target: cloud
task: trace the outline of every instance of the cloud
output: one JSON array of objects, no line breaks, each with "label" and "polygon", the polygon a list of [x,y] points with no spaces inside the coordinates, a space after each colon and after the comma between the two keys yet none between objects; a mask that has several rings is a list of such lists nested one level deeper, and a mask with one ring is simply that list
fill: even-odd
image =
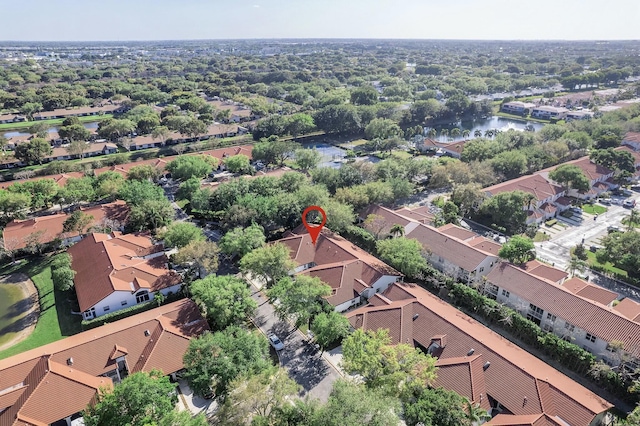
[{"label": "cloud", "polygon": [[253,5],[253,8],[260,8],[260,5]]}]

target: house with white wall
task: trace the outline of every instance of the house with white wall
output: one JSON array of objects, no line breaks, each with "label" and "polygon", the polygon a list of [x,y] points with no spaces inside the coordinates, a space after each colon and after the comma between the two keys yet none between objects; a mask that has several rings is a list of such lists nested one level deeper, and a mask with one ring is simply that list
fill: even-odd
[{"label": "house with white wall", "polygon": [[512,101],[502,104],[501,109],[504,112],[512,114],[525,115],[526,112],[531,111],[537,106],[533,103],[527,103],[519,101]]},{"label": "house with white wall", "polygon": [[[622,360],[636,367],[640,358],[640,323],[636,322],[614,309],[613,302],[618,298],[617,294],[575,278],[558,283],[548,277],[548,270],[537,276],[523,268],[506,262],[502,262],[486,276],[485,293],[491,294],[498,302],[503,303],[515,309],[546,331],[552,332],[566,340],[572,342],[590,352],[598,358],[613,366],[620,364]],[[615,342],[622,342],[625,355],[619,353],[610,345]]]},{"label": "house with white wall", "polygon": [[319,236],[315,245],[305,228],[297,228],[278,241],[290,249],[291,257],[297,265],[291,274],[304,274],[321,279],[332,288],[332,294],[325,299],[334,306],[337,312],[343,312],[354,306],[361,304],[377,293],[384,291],[391,284],[402,279],[403,275],[383,262],[339,236],[333,234],[325,228]]},{"label": "house with white wall", "polygon": [[90,319],[152,300],[158,291],[166,296],[180,290],[182,279],[177,273],[168,269],[167,264],[168,260],[161,245],[156,245],[146,236],[115,232],[111,234],[92,233],[69,249],[68,253],[72,256],[72,268],[76,273],[74,280],[79,305],[84,319]]},{"label": "house with white wall", "polygon": [[472,283],[481,281],[499,261],[497,253],[501,245],[455,225],[447,225],[441,228],[435,228],[424,224],[420,224],[408,233],[405,237],[415,239],[423,245],[425,258],[434,268],[465,283]]}]

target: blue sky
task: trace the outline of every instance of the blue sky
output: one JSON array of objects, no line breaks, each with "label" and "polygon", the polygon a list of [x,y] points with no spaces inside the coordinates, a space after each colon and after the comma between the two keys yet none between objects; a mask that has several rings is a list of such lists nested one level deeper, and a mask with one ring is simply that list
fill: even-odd
[{"label": "blue sky", "polygon": [[41,41],[215,39],[244,38],[408,38],[431,39],[563,39],[574,40],[615,39],[640,39],[640,0],[336,0],[107,0],[0,0],[0,9],[4,18],[0,28],[0,40],[36,40]]}]

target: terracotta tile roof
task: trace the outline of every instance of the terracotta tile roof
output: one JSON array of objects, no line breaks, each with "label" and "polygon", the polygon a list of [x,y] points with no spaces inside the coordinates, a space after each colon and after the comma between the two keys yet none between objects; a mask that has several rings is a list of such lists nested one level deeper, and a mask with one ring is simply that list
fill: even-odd
[{"label": "terracotta tile roof", "polygon": [[497,256],[499,251],[502,246],[498,243],[484,237],[479,236],[467,241],[469,245],[492,255]]},{"label": "terracotta tile roof", "polygon": [[157,251],[162,248],[155,245],[147,238],[114,233],[112,237],[106,234],[93,233],[67,250],[72,258],[72,268],[76,271],[75,282],[76,293],[81,311],[86,311],[115,291],[121,291],[134,292],[141,288],[147,289],[152,292],[178,284],[181,280],[180,276],[166,268],[167,257],[163,254],[149,259],[141,258]]},{"label": "terracotta tile roof", "polygon": [[593,285],[583,280],[576,277],[574,277],[563,282],[562,286],[571,292],[585,298],[599,303],[603,305],[608,306],[620,296],[616,293],[598,286]]},{"label": "terracotta tile roof", "polygon": [[562,196],[558,198],[553,202],[556,204],[564,206],[568,206],[571,205],[571,199],[570,199],[566,197]]},{"label": "terracotta tile roof", "polygon": [[485,424],[495,426],[555,426],[560,424],[554,422],[550,423],[548,417],[543,414],[521,415],[499,414]]},{"label": "terracotta tile roof", "polygon": [[[640,164],[640,152],[635,150],[629,146],[625,145],[623,145],[614,149],[617,151],[621,151],[630,153],[633,157],[634,159],[634,164]],[[640,144],[640,141],[633,141],[639,144]],[[640,135],[640,132],[635,134]],[[626,137],[625,140],[627,140]]]},{"label": "terracotta tile roof", "polygon": [[365,265],[361,262],[357,260],[352,260],[331,264],[316,266],[305,271],[302,273],[319,278],[333,289],[333,294],[325,299],[334,306],[339,305],[352,299],[359,296],[365,289],[370,288],[373,283],[383,275],[379,273],[374,275],[373,279],[361,279]]},{"label": "terracotta tile roof", "polygon": [[[24,248],[27,243],[26,239],[30,235],[35,233],[42,232],[38,239],[40,243],[48,243],[59,237],[70,238],[79,235],[78,232],[63,233],[63,225],[65,221],[70,215],[66,213],[56,213],[56,214],[45,216],[39,216],[31,219],[21,220],[14,220],[8,224],[3,231],[3,237],[6,241],[11,240],[16,242],[16,248]],[[115,202],[79,209],[85,213],[94,217],[88,228],[100,225],[108,221],[116,221],[124,224],[127,220],[129,212],[129,208],[124,201],[119,200]]]},{"label": "terracotta tile roof", "polygon": [[555,283],[559,283],[567,277],[568,273],[564,271],[541,262],[535,260],[531,260],[522,266],[523,270],[534,276],[548,280]]},{"label": "terracotta tile roof", "polygon": [[540,201],[564,192],[564,188],[549,182],[546,178],[539,174],[533,174],[510,180],[485,188],[484,191],[490,195],[493,196],[500,193],[515,191],[517,190],[532,194],[538,201]]},{"label": "terracotta tile roof", "polygon": [[[207,323],[202,317],[195,303],[188,299],[183,299],[104,326],[99,327],[0,361],[0,388],[5,389],[12,387],[17,388],[0,396],[3,401],[11,403],[2,407],[9,407],[0,413],[0,425],[24,424],[28,425],[50,424],[83,410],[88,404],[93,403],[100,388],[108,388],[112,386],[111,378],[100,376],[117,368],[112,358],[114,347],[127,347],[125,358],[129,373],[159,369],[168,375],[183,368],[182,357],[191,338],[209,329]],[[147,335],[144,330],[154,331]],[[20,397],[14,398],[18,392]]]},{"label": "terracotta tile roof", "polygon": [[380,216],[386,224],[380,233],[384,234],[389,234],[392,227],[397,224],[406,228],[410,223],[416,223],[416,221],[401,215],[399,211],[394,211],[385,207],[373,204],[369,206],[360,212],[359,216],[362,220],[366,220],[369,215]]},{"label": "terracotta tile roof", "polygon": [[625,342],[625,350],[631,353],[640,355],[640,324],[635,323],[613,309],[586,299],[572,293],[567,289],[543,279],[536,277],[509,263],[502,262],[487,275],[487,281],[494,284],[531,303],[598,337],[607,342],[616,340]]},{"label": "terracotta tile roof", "polygon": [[638,143],[640,144],[640,132],[627,132],[624,137],[622,142],[626,141]]},{"label": "terracotta tile roof", "polygon": [[438,231],[444,234],[454,237],[458,238],[459,240],[466,241],[478,236],[475,232],[465,229],[454,224],[447,224],[437,228]]},{"label": "terracotta tile roof", "polygon": [[428,210],[428,207],[422,206],[417,208],[411,209],[405,207],[396,210],[396,213],[408,219],[414,220],[420,223],[428,224],[432,224],[435,215]]},{"label": "terracotta tile roof", "polygon": [[637,322],[637,320],[640,315],[640,303],[637,302],[629,298],[625,298],[618,303],[613,309],[629,319]]},{"label": "terracotta tile roof", "polygon": [[209,182],[205,181],[201,182],[201,189],[208,188],[212,190],[216,190],[219,186],[221,184],[228,181],[239,179],[254,180],[252,179],[263,177],[273,177],[277,178],[282,176],[287,173],[300,173],[285,166],[274,170],[256,172],[254,175],[246,175],[236,176],[230,177],[226,179],[213,182]]},{"label": "terracotta tile roof", "polygon": [[438,359],[437,364],[437,377],[435,385],[454,391],[459,394],[468,397],[471,402],[479,404],[484,409],[488,411],[491,409],[490,402],[487,393],[483,368],[484,362],[482,355],[478,354],[469,356]]},{"label": "terracotta tile roof", "polygon": [[9,181],[0,182],[0,189],[6,189],[12,185],[16,183],[20,183],[32,181],[37,181],[43,179],[53,179],[59,187],[63,187],[66,183],[69,178],[80,178],[86,175],[82,172],[69,172],[65,173],[45,176],[26,179]]},{"label": "terracotta tile roof", "polygon": [[442,233],[436,229],[421,223],[419,226],[407,234],[406,236],[417,240],[429,251],[433,254],[439,256],[469,272],[475,270],[486,257],[491,255],[456,238]]},{"label": "terracotta tile roof", "polygon": [[[487,394],[502,404],[511,414],[532,416],[545,413],[551,418],[557,416],[572,425],[587,425],[600,413],[612,407],[610,403],[596,395],[545,363],[428,292],[415,285],[397,283],[392,286],[400,286],[415,298],[394,301],[389,298],[390,291],[385,292],[386,300],[377,295],[372,298],[377,300],[375,306],[362,307],[348,313],[347,317],[354,328],[374,329],[389,328],[392,343],[407,343],[427,349],[435,336],[446,335],[446,345],[439,350],[439,360],[466,357],[473,348],[473,355],[481,355],[486,367],[483,371]],[[462,377],[460,387],[468,380]]]},{"label": "terracotta tile roof", "polygon": [[[592,182],[603,177],[603,176],[613,173],[610,169],[592,162],[588,156],[585,156],[580,158],[563,163],[560,166],[568,164],[577,166],[582,170],[588,179]],[[556,169],[558,166],[553,166],[536,173],[541,174],[547,174],[551,171]]]}]

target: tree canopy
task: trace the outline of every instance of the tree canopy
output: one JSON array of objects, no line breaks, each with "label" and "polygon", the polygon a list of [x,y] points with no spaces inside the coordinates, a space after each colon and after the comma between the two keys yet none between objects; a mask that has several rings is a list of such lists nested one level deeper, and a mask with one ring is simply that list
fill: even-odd
[{"label": "tree canopy", "polygon": [[535,259],[535,247],[532,240],[524,236],[515,235],[502,245],[502,246],[498,253],[500,257],[508,260],[513,263],[522,264],[530,260]]},{"label": "tree canopy", "polygon": [[251,293],[248,284],[244,281],[233,276],[217,276],[209,275],[206,278],[194,281],[190,286],[190,290],[194,298],[204,309],[204,314],[212,325],[215,330],[222,330],[231,325],[239,325],[247,320],[254,312],[257,307],[256,303],[251,297]]}]

